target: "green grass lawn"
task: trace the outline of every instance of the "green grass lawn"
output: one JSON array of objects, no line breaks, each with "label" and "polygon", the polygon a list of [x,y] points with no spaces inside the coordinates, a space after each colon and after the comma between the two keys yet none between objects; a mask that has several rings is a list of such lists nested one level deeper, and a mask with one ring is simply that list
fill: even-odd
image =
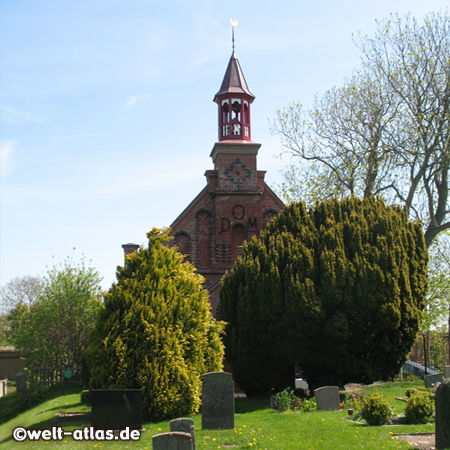
[{"label": "green grass lawn", "polygon": [[[194,416],[194,421],[196,433],[197,449],[220,449],[235,448],[242,449],[297,450],[374,449],[412,449],[407,443],[395,439],[391,434],[426,432],[434,432],[434,424],[372,427],[359,425],[346,420],[347,411],[323,412],[318,411],[305,413],[295,412],[277,413],[270,409],[269,398],[254,400],[236,399],[235,430],[201,430],[201,414]],[[49,422],[57,412],[81,412],[89,410],[80,401],[80,393],[69,393],[46,401],[0,426],[0,448],[5,450],[10,449],[137,449],[152,449],[152,435],[169,431],[169,421],[143,424],[146,431],[138,441],[118,442],[84,441],[76,442],[69,438],[59,442],[27,442],[17,443],[12,438],[12,430],[18,426],[36,429],[48,429],[53,425]],[[398,382],[367,388],[366,392],[377,390],[384,394],[399,415],[403,412],[406,403],[396,400],[395,397],[404,397],[406,388],[419,383]],[[66,431],[91,425],[86,418],[56,423]]]}]

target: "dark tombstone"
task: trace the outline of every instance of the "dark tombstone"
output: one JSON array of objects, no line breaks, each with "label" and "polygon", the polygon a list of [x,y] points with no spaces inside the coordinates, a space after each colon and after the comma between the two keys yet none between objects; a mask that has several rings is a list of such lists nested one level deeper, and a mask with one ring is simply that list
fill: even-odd
[{"label": "dark tombstone", "polygon": [[435,428],[436,450],[450,449],[450,382],[445,382],[440,384],[436,392],[435,405],[435,411],[436,415],[435,420]]},{"label": "dark tombstone", "polygon": [[234,397],[234,384],[231,373],[222,372],[211,372],[204,375],[204,379],[202,385],[202,429],[234,429],[234,410],[235,406]]},{"label": "dark tombstone", "polygon": [[27,389],[27,376],[24,372],[19,372],[15,377],[16,389],[18,396],[21,396],[25,394]]},{"label": "dark tombstone", "polygon": [[163,433],[156,435],[152,436],[152,444],[153,450],[193,450],[193,444],[191,435],[189,433],[173,432],[168,433]]},{"label": "dark tombstone", "polygon": [[92,407],[91,420],[91,424],[94,429],[107,429],[120,430],[128,427],[131,429],[142,429],[142,389],[120,389],[114,390],[100,389],[91,391],[91,401]]},{"label": "dark tombstone", "polygon": [[328,410],[326,411],[335,410],[340,410],[340,404],[339,387],[335,386],[326,386],[314,390],[314,392],[317,404],[317,408],[320,410]]},{"label": "dark tombstone", "polygon": [[187,433],[191,435],[193,444],[193,449],[196,449],[195,435],[194,426],[194,420],[191,418],[178,418],[170,421],[170,432],[176,432]]}]

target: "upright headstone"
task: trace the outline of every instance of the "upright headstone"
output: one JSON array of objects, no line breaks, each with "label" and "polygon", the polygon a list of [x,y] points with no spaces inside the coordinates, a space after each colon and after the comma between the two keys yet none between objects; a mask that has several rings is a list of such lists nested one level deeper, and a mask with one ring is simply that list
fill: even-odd
[{"label": "upright headstone", "polygon": [[16,390],[18,395],[21,396],[25,394],[27,389],[27,376],[26,374],[22,372],[18,372],[16,376],[15,375]]},{"label": "upright headstone", "polygon": [[234,394],[234,384],[231,373],[222,372],[211,372],[204,375],[204,379],[202,385],[202,429],[234,429],[234,413],[235,409]]},{"label": "upright headstone", "polygon": [[191,418],[178,418],[170,421],[170,431],[173,432],[187,433],[191,435],[193,444],[193,449],[196,450],[195,434],[194,427],[194,420]]},{"label": "upright headstone", "polygon": [[325,386],[314,390],[316,400],[317,404],[317,408],[320,410],[340,410],[340,404],[339,387],[335,386]]},{"label": "upright headstone", "polygon": [[152,436],[152,444],[153,450],[192,450],[194,449],[191,435],[189,433],[173,432],[168,433],[163,433],[156,435]]},{"label": "upright headstone", "polygon": [[442,381],[443,381],[444,375],[442,372],[439,373],[431,375],[425,375],[424,377],[425,383],[425,387],[427,388],[431,388],[435,387],[436,384]]},{"label": "upright headstone", "polygon": [[2,397],[7,394],[7,384],[8,380],[6,379],[2,380],[0,380],[0,397]]},{"label": "upright headstone", "polygon": [[436,450],[449,449],[450,447],[450,382],[443,382],[438,388],[436,392],[435,405],[435,411],[436,413],[435,422]]},{"label": "upright headstone", "polygon": [[92,406],[91,419],[91,424],[94,429],[110,429],[119,430],[128,427],[131,429],[142,429],[142,389],[113,389],[109,390],[105,389],[94,390],[91,391],[91,402]]},{"label": "upright headstone", "polygon": [[446,365],[445,367],[444,365],[444,377],[445,379],[450,378],[450,365]]}]

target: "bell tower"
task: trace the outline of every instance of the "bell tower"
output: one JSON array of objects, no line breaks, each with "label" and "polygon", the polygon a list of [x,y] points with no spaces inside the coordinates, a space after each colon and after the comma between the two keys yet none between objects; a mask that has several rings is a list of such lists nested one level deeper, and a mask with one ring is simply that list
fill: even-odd
[{"label": "bell tower", "polygon": [[238,256],[243,243],[256,236],[264,229],[268,222],[284,208],[284,204],[264,181],[265,171],[257,170],[257,157],[261,144],[251,141],[251,118],[250,109],[255,97],[250,91],[234,50],[234,27],[233,30],[233,50],[220,88],[213,100],[218,106],[218,140],[214,145],[210,155],[215,168],[205,171],[207,184],[204,188],[170,226],[174,237],[174,243],[205,279],[205,288],[209,291],[211,305],[214,315],[219,315],[219,283],[225,272],[231,268]]},{"label": "bell tower", "polygon": [[214,97],[214,102],[218,103],[219,115],[219,141],[232,140],[240,140],[251,141],[250,106],[255,97],[249,90],[238,60],[234,51],[233,51],[220,89]]}]

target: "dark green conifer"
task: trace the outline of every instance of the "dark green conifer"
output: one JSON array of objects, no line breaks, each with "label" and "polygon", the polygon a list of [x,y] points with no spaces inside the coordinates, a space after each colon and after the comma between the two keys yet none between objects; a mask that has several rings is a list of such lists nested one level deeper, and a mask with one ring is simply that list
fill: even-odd
[{"label": "dark green conifer", "polygon": [[188,415],[197,411],[200,405],[201,379],[205,372],[222,370],[223,348],[220,338],[224,324],[215,320],[211,315],[207,292],[202,286],[203,279],[190,263],[183,263],[183,256],[164,244],[169,239],[168,232],[154,229],[147,234],[149,241],[148,249],[141,248],[127,257],[125,267],[117,269],[117,281],[104,296],[104,307],[98,316],[92,343],[87,353],[90,370],[90,384],[92,388],[112,389],[135,388],[143,389],[143,411],[146,419],[157,420]]},{"label": "dark green conifer", "polygon": [[225,342],[227,360],[231,363],[236,382],[250,395],[259,394],[272,388],[281,389],[293,383],[293,366],[299,367],[312,388],[324,385],[343,385],[349,382],[369,383],[394,376],[404,362],[416,336],[425,302],[427,252],[421,227],[416,223],[409,222],[406,213],[398,207],[386,206],[382,200],[350,198],[342,201],[327,201],[308,211],[303,203],[290,205],[271,222],[261,236],[244,246],[242,258],[238,259],[229,275],[223,279],[221,287],[221,318],[227,322]]}]

